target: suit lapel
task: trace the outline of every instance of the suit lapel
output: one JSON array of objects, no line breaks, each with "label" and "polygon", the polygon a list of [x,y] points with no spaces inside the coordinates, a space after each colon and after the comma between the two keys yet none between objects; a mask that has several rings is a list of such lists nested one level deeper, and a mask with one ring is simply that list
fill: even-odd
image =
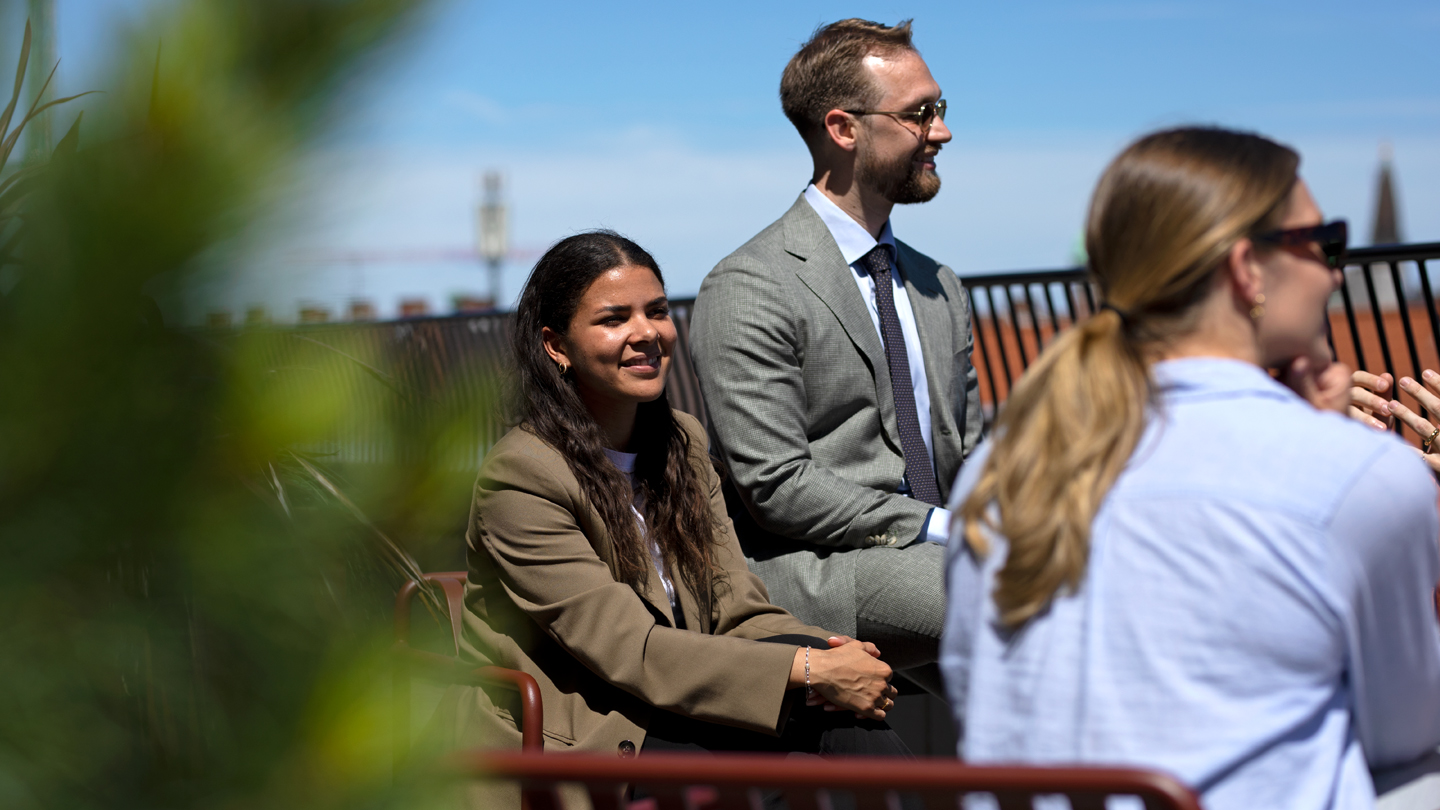
[{"label": "suit lapel", "polygon": [[899,441],[893,394],[884,348],[857,285],[851,277],[853,271],[845,261],[827,227],[802,195],[783,218],[785,250],[803,261],[796,272],[798,277],[830,310],[850,340],[865,358],[875,379],[876,399],[887,436],[899,447]]},{"label": "suit lapel", "polygon": [[941,492],[948,492],[950,482],[939,483],[940,471],[949,469],[956,460],[949,457],[953,442],[939,440],[946,430],[955,431],[948,406],[953,372],[954,327],[945,293],[933,271],[927,272],[908,246],[897,242],[897,261],[915,317],[921,345],[931,407],[933,462]]}]

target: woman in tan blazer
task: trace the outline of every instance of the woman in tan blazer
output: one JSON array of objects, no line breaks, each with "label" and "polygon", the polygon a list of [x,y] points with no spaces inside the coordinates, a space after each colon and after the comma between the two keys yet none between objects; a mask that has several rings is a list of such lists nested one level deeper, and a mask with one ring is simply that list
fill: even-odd
[{"label": "woman in tan blazer", "polygon": [[[703,428],[692,416],[669,409],[663,389],[677,339],[659,269],[650,254],[616,233],[590,232],[563,239],[539,260],[520,298],[514,336],[522,402],[521,422],[488,453],[478,477],[467,538],[469,566],[465,624],[465,653],[477,663],[521,669],[535,677],[543,693],[545,749],[635,753],[642,749],[779,750],[821,753],[908,753],[883,720],[894,699],[890,670],[873,646],[803,624],[769,602],[764,586],[747,568],[729,521]],[[516,706],[476,690],[457,712],[471,742],[517,747]]]}]

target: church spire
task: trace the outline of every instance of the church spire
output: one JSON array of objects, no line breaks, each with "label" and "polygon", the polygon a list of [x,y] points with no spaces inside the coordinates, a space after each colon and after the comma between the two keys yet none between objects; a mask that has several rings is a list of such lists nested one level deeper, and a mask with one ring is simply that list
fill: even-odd
[{"label": "church spire", "polygon": [[1401,242],[1392,168],[1392,151],[1389,142],[1382,142],[1380,149],[1380,164],[1376,202],[1371,241],[1371,245],[1382,245],[1397,244]]}]

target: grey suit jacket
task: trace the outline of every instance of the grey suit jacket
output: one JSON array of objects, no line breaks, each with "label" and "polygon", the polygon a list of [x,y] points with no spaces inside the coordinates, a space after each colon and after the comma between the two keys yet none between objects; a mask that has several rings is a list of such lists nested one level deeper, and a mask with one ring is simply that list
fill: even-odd
[{"label": "grey suit jacket", "polygon": [[[917,539],[931,505],[895,494],[903,478],[904,465],[885,350],[849,268],[823,222],[802,195],[786,214],[718,264],[703,281],[694,309],[690,332],[692,354],[710,418],[713,443],[730,470],[731,510],[745,553],[754,560],[773,560],[800,582],[775,582],[774,566],[764,575],[777,598],[792,586],[807,590],[823,587],[815,579],[829,580],[827,601],[842,601],[848,555],[834,552],[876,545],[904,545]],[[977,375],[970,361],[972,338],[968,300],[953,271],[897,240],[897,264],[916,318],[930,393],[933,455],[940,492],[946,498],[963,460],[979,442],[982,426]]]}]

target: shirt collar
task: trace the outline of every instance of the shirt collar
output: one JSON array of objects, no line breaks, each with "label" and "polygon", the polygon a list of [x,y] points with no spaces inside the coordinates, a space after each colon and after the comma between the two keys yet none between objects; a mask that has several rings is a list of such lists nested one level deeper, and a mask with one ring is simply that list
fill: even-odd
[{"label": "shirt collar", "polygon": [[635,467],[638,454],[616,451],[609,448],[601,448],[610,461],[623,472],[628,473],[633,473]]},{"label": "shirt collar", "polygon": [[1212,357],[1188,357],[1155,363],[1152,367],[1152,375],[1161,393],[1168,398],[1229,397],[1244,395],[1259,395],[1285,399],[1301,399],[1293,391],[1275,380],[1263,369],[1250,363],[1236,359]]},{"label": "shirt collar", "polygon": [[855,220],[811,183],[804,192],[804,197],[819,216],[835,240],[846,263],[852,265],[880,244],[888,245],[892,261],[896,254],[895,243],[889,220],[883,227],[878,241]]}]

